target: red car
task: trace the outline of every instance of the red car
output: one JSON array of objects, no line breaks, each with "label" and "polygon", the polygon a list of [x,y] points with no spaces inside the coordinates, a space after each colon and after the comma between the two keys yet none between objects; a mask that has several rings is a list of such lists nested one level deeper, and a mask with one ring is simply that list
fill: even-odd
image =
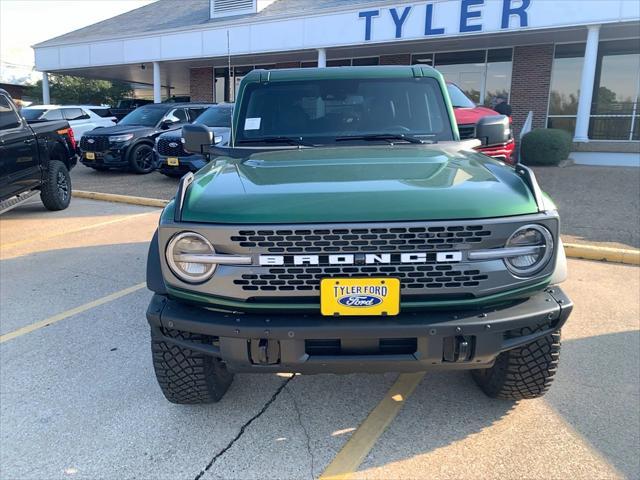
[{"label": "red car", "polygon": [[[449,82],[447,85],[460,135],[461,140],[476,138],[475,134],[477,122],[483,117],[499,115],[497,112],[486,107],[476,105],[473,101],[469,99],[459,87]],[[493,145],[477,147],[478,150],[487,155],[504,161],[511,164],[513,163],[512,155],[515,149],[515,142],[512,135],[508,142],[498,145]]]}]

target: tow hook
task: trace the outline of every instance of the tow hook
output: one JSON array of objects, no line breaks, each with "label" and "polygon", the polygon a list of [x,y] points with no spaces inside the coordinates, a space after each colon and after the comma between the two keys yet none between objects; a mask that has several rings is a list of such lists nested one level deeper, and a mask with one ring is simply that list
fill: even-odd
[{"label": "tow hook", "polygon": [[280,342],[276,340],[271,340],[263,338],[258,339],[253,339],[249,340],[250,346],[250,356],[252,364],[265,365],[272,365],[280,363]]},{"label": "tow hook", "polygon": [[445,337],[443,341],[443,362],[462,362],[467,361],[471,358],[473,341],[474,337],[470,336],[457,336]]}]

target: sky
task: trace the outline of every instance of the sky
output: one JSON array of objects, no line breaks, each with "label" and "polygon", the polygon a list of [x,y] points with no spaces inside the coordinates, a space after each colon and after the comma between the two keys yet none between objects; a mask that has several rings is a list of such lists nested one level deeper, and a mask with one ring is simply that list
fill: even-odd
[{"label": "sky", "polygon": [[34,54],[31,45],[143,6],[155,0],[0,0],[0,82],[23,83],[41,78],[40,74],[33,72]]}]

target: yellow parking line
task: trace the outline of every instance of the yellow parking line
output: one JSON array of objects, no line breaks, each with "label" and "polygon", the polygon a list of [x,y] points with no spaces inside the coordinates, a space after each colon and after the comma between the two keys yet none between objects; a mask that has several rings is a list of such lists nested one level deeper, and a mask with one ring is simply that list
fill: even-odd
[{"label": "yellow parking line", "polygon": [[84,226],[78,228],[52,234],[48,235],[42,235],[28,238],[18,241],[4,244],[0,244],[0,249],[7,249],[24,244],[42,240],[47,240],[53,238],[83,231],[108,225],[120,222],[137,218],[142,216],[157,213],[154,211],[131,215]]},{"label": "yellow parking line", "polygon": [[141,283],[125,289],[66,311],[43,320],[21,328],[0,336],[0,344],[13,339],[73,316],[99,306],[117,299],[139,290],[145,287],[147,283]]},{"label": "yellow parking line", "polygon": [[407,399],[424,377],[426,373],[401,374],[382,400],[370,413],[366,419],[358,428],[325,470],[320,478],[322,480],[345,480],[350,478],[376,443],[378,439],[397,415]]}]

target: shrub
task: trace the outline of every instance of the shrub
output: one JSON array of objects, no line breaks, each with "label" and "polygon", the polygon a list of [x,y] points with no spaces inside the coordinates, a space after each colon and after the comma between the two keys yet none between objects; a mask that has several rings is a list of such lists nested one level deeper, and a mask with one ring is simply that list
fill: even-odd
[{"label": "shrub", "polygon": [[524,164],[539,165],[558,165],[562,160],[566,160],[571,152],[572,144],[572,138],[566,131],[557,129],[536,129],[526,134],[522,139],[520,151],[521,157]]}]

